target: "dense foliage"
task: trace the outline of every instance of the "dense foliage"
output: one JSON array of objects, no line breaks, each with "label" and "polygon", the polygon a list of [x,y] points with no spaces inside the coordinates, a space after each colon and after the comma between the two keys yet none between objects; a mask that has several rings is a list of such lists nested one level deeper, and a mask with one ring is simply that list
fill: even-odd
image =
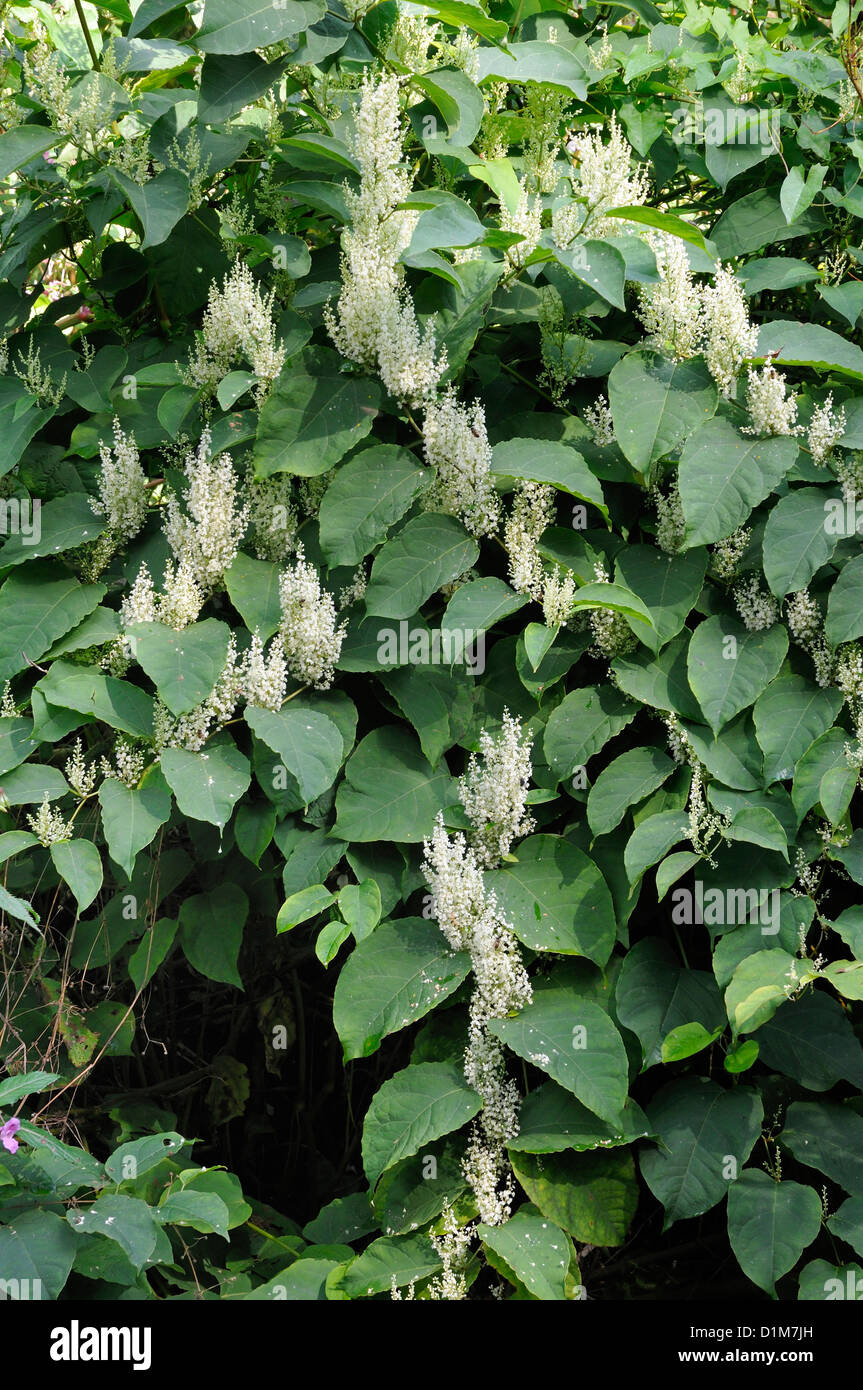
[{"label": "dense foliage", "polygon": [[574,4],[542,0],[382,0],[117,0],[49,5],[4,4],[0,108],[0,683],[0,1060],[0,1281],[10,1297],[567,1299],[720,1294],[835,1300],[863,1290],[863,907],[863,566],[857,522],[863,483],[861,4]]}]

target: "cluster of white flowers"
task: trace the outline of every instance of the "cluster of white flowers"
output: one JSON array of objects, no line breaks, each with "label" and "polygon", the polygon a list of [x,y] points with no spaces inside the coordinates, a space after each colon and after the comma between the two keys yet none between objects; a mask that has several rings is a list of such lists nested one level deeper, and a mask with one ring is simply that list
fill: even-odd
[{"label": "cluster of white flowers", "polygon": [[655,507],[657,515],[656,542],[662,551],[668,554],[674,554],[680,551],[684,539],[686,527],[678,485],[676,478],[670,485],[666,494],[658,486],[650,489],[650,497]]},{"label": "cluster of white flowers", "polygon": [[[609,126],[609,142],[604,144],[601,129],[579,131],[567,143],[566,150],[578,160],[572,180],[573,192],[587,202],[587,217],[584,227],[592,238],[619,235],[632,230],[632,225],[621,219],[606,216],[610,209],[643,205],[649,193],[649,185],[645,172],[639,167],[633,167],[633,152],[613,112]],[[565,250],[571,240],[571,215],[567,219],[565,206],[553,217],[552,232],[558,246]]]},{"label": "cluster of white flowers", "polygon": [[779,608],[774,596],[761,587],[760,577],[752,576],[737,584],[734,589],[734,601],[741,620],[748,631],[760,631],[770,627],[778,620]]},{"label": "cluster of white flowers", "polygon": [[829,686],[833,680],[835,660],[823,634],[823,623],[819,609],[806,588],[786,598],[786,618],[789,631],[796,642],[809,654],[814,666],[817,684],[823,688]]},{"label": "cluster of white flowers", "polygon": [[593,404],[584,410],[584,419],[592,431],[594,443],[599,446],[605,446],[614,443],[616,439],[613,420],[608,401],[601,394]]},{"label": "cluster of white flowers", "polygon": [[639,293],[639,314],[647,332],[662,352],[680,361],[704,351],[708,368],[724,396],[730,397],[742,366],[757,350],[758,329],[750,321],[742,288],[729,267],[719,264],[710,283],[699,285],[694,281],[684,241],[668,233],[650,234],[646,237],[654,249],[661,278],[659,284],[644,286]]},{"label": "cluster of white flowers", "polygon": [[339,591],[338,602],[339,611],[362,599],[366,593],[369,577],[364,564],[360,564],[354,572],[349,583]]},{"label": "cluster of white flowers", "polygon": [[712,856],[716,837],[723,837],[730,823],[729,817],[717,814],[708,807],[704,792],[704,779],[703,768],[696,758],[692,758],[691,763],[692,773],[688,803],[688,817],[689,821],[688,834],[693,850],[705,856],[712,867],[716,868],[716,863]]},{"label": "cluster of white flowers", "polygon": [[423,15],[410,15],[400,5],[396,23],[389,35],[389,47],[397,61],[411,73],[418,76],[425,72],[434,65],[429,56],[429,48],[437,42],[441,32],[441,25],[437,23],[429,23]]},{"label": "cluster of white flowers", "polygon": [[542,199],[538,195],[531,200],[526,184],[522,182],[518,202],[514,210],[510,210],[506,203],[501,202],[500,217],[501,230],[521,236],[522,240],[508,247],[505,253],[506,264],[512,269],[521,269],[539,243],[542,233]]},{"label": "cluster of white flowers", "polygon": [[751,537],[751,529],[747,527],[740,527],[725,538],[716,543],[713,549],[711,559],[711,571],[721,581],[728,583],[735,577],[738,565],[749,545]]},{"label": "cluster of white flowers", "polygon": [[96,785],[97,771],[94,765],[87,766],[83,753],[82,741],[79,736],[74,746],[72,755],[66,762],[64,771],[67,780],[74,793],[82,799],[90,795]]},{"label": "cluster of white flowers", "polygon": [[114,762],[103,756],[100,761],[100,770],[105,778],[119,781],[129,788],[136,788],[144,771],[146,760],[145,754],[122,736],[118,736],[115,741],[113,752]]},{"label": "cluster of white flowers", "polygon": [[493,738],[485,729],[480,735],[479,756],[471,753],[467,770],[458,783],[459,799],[474,828],[471,837],[471,845],[480,864],[484,866],[495,864],[508,853],[514,840],[529,833],[535,822],[525,809],[532,769],[531,756],[532,738],[522,731],[521,721],[505,710],[500,734]]},{"label": "cluster of white flowers", "polygon": [[338,624],[334,600],[330,594],[322,590],[317,570],[305,560],[303,548],[298,546],[296,562],[282,573],[279,586],[281,607],[280,633],[288,670],[292,676],[319,689],[326,689],[331,685],[346,630],[345,623]]},{"label": "cluster of white flowers", "polygon": [[518,1133],[518,1093],[514,1084],[506,1075],[506,1058],[501,1044],[488,1030],[488,1021],[519,1011],[531,1001],[532,991],[512,929],[500,913],[495,895],[486,891],[479,861],[461,833],[449,837],[439,814],[431,839],[425,842],[423,870],[432,892],[435,916],[450,947],[470,952],[474,978],[465,1061],[465,1077],[483,1099],[483,1110],[473,1125],[463,1170],[476,1198],[481,1221],[500,1225],[510,1214],[512,1195],[505,1144]]},{"label": "cluster of white flowers", "polygon": [[196,453],[187,453],[184,466],[188,484],[183,496],[185,513],[174,493],[169,498],[164,530],[178,563],[186,559],[190,573],[203,591],[211,591],[234,561],[248,522],[248,507],[240,502],[238,483],[230,455],[224,454],[210,460],[210,433],[205,430]]},{"label": "cluster of white flowers", "polygon": [[[607,608],[599,608],[589,612],[588,617],[593,640],[593,654],[609,660],[632,651],[637,644],[637,639],[621,614]],[[610,576],[602,561],[598,561],[593,567],[596,583],[610,583]]]},{"label": "cluster of white flowers", "polygon": [[675,763],[681,765],[691,762],[694,756],[691,744],[688,735],[680,723],[679,717],[675,713],[671,712],[662,716],[666,729],[669,750]]},{"label": "cluster of white flowers", "polygon": [[18,709],[14,698],[10,681],[6,681],[3,688],[2,699],[0,702],[0,718],[16,717],[18,713]]},{"label": "cluster of white flowers", "polygon": [[424,416],[423,437],[426,460],[436,471],[436,482],[427,497],[427,505],[436,510],[458,516],[473,535],[482,536],[494,533],[500,522],[500,501],[494,489],[491,471],[492,453],[487,434],[484,409],[477,399],[470,408],[459,404],[454,389],[450,386],[438,400],[429,403]]},{"label": "cluster of white flowers", "polygon": [[855,745],[845,744],[845,754],[849,764],[863,769],[863,652],[858,645],[848,644],[841,647],[837,655],[835,674],[835,683],[847,702],[854,727]]},{"label": "cluster of white flowers", "polygon": [[703,322],[701,292],[693,277],[684,240],[667,233],[648,234],[647,239],[655,253],[660,282],[640,287],[638,312],[647,333],[661,352],[679,361],[690,357],[698,351],[703,337]]},{"label": "cluster of white flowers", "polygon": [[754,435],[785,436],[795,436],[803,433],[803,427],[796,423],[798,407],[797,395],[787,395],[786,377],[768,362],[758,371],[748,368],[747,405],[752,425],[742,427],[741,432]]},{"label": "cluster of white flowers", "polygon": [[280,634],[273,638],[266,652],[257,630],[253,633],[250,646],[243,658],[240,670],[240,687],[248,704],[277,711],[281,708],[286,693],[288,671],[283,642]]},{"label": "cluster of white flowers", "polygon": [[537,544],[543,532],[554,519],[554,489],[549,485],[528,481],[520,484],[505,525],[504,542],[508,554],[510,581],[515,589],[540,601],[544,588],[543,567]]},{"label": "cluster of white flowers", "polygon": [[341,355],[367,368],[378,371],[390,393],[414,406],[433,393],[446,366],[446,352],[437,355],[433,321],[421,332],[398,258],[408,245],[419,215],[414,211],[395,211],[411,191],[411,174],[402,166],[404,125],[399,106],[399,79],[386,73],[376,80],[365,75],[350,146],[360,170],[359,189],[343,186],[352,224],[342,233],[342,288],[335,310],[328,304],[324,318],[329,333]]},{"label": "cluster of white flowers", "polygon": [[285,347],[277,341],[273,312],[275,292],[262,293],[246,263],[238,259],[224,278],[221,288],[214,282],[210,287],[208,303],[199,337],[185,375],[190,384],[212,392],[239,359],[246,359],[259,381],[257,400],[262,403],[285,361]]},{"label": "cluster of white flowers", "polygon": [[426,1288],[430,1300],[437,1301],[462,1301],[467,1293],[465,1271],[473,1228],[469,1225],[460,1227],[452,1206],[447,1201],[442,1214],[443,1230],[438,1234],[430,1233],[431,1242],[443,1265],[442,1272],[431,1280]]},{"label": "cluster of white flowers", "polygon": [[743,363],[757,351],[758,328],[750,323],[746,302],[741,285],[729,268],[720,264],[715,272],[713,281],[702,290],[702,307],[705,341],[704,350],[708,368],[724,396],[731,396]]},{"label": "cluster of white flowers", "polygon": [[844,434],[846,423],[846,413],[843,405],[838,411],[833,411],[833,396],[830,392],[824,402],[816,407],[811,417],[807,435],[807,444],[814,463],[819,466],[823,466]]},{"label": "cluster of white flowers", "polygon": [[266,479],[256,479],[250,474],[246,479],[244,491],[254,548],[258,557],[278,563],[289,557],[293,552],[299,521],[290,475],[278,474]]},{"label": "cluster of white flowers", "polygon": [[555,565],[553,571],[544,577],[542,600],[544,622],[549,627],[565,627],[572,616],[577,587],[573,573],[568,570],[562,571],[559,565]]},{"label": "cluster of white flowers", "polygon": [[70,840],[73,835],[73,828],[70,822],[66,822],[60,812],[52,810],[47,792],[37,813],[27,815],[27,824],[42,846],[47,847],[58,841]]},{"label": "cluster of white flowers", "polygon": [[104,516],[114,545],[135,538],[146,520],[149,500],[147,475],[142,468],[134,436],[123,432],[116,416],[113,422],[113,444],[110,448],[102,441],[99,446],[101,464],[98,482],[99,497],[90,501],[95,514]]}]

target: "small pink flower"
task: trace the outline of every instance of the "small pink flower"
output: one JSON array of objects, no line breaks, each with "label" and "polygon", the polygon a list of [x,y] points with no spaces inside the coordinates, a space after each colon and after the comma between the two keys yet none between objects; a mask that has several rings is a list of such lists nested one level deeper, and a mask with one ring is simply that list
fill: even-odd
[{"label": "small pink flower", "polygon": [[0,1127],[0,1141],[8,1152],[12,1154],[16,1153],[19,1147],[19,1141],[14,1137],[20,1127],[20,1120],[16,1118],[12,1118]]},{"label": "small pink flower", "polygon": [[93,311],[88,306],[84,305],[79,308],[77,315],[79,321],[88,321],[94,319]]}]

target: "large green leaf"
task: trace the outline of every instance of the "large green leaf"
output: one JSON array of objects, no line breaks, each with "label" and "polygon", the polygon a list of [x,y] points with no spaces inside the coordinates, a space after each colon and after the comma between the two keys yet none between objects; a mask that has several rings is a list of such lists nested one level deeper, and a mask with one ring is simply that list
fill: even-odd
[{"label": "large green leaf", "polygon": [[[61,576],[47,564],[29,564],[26,569],[12,573],[0,589],[0,680],[6,680],[39,659],[57,639],[76,626],[93,610],[105,595],[107,589],[101,584],[82,584],[72,575]],[[52,702],[63,705],[65,701],[56,699]]]},{"label": "large green leaf", "polygon": [[361,842],[382,840],[400,843],[421,843],[431,832],[436,814],[456,801],[456,791],[445,765],[435,771],[422,754],[414,737],[401,728],[386,726],[373,731],[361,742],[345,766],[345,779],[339,789],[336,800],[337,820],[332,833],[341,839]]},{"label": "large green leaf", "polygon": [[401,518],[420,494],[427,489],[432,480],[432,472],[420,465],[414,455],[394,445],[374,445],[359,451],[338,470],[321,503],[319,518],[321,548],[330,564],[356,564],[386,536],[389,527]]},{"label": "large green leaf", "polygon": [[162,772],[176,798],[179,809],[192,819],[208,822],[222,831],[230,818],[234,806],[248,787],[251,777],[248,760],[231,742],[208,746],[204,752],[193,752],[183,749],[165,748],[161,755]]},{"label": "large green leaf", "polygon": [[762,550],[765,576],[772,592],[779,598],[807,587],[814,575],[832,556],[838,541],[838,535],[829,533],[826,525],[825,503],[828,499],[823,487],[799,488],[778,501],[771,511],[765,527]]},{"label": "large green leaf", "polygon": [[135,623],[126,632],[134,657],[154,683],[162,701],[173,714],[178,716],[187,713],[203,702],[212,691],[225,666],[230,632],[225,624],[210,618],[190,625],[178,632],[160,623]]},{"label": "large green leaf", "polygon": [[852,1195],[863,1196],[863,1118],[849,1105],[821,1101],[817,1103],[795,1102],[789,1107],[780,1142],[791,1150],[798,1162],[817,1171],[838,1184]]},{"label": "large green leaf", "polygon": [[595,835],[607,834],[619,824],[630,807],[636,805],[660,787],[674,770],[676,764],[664,753],[653,746],[634,749],[622,754],[607,765],[591,787],[587,804],[587,814],[590,827]]},{"label": "large green leaf", "polygon": [[66,1218],[72,1229],[82,1234],[98,1234],[118,1243],[136,1270],[143,1270],[155,1248],[158,1231],[153,1211],[144,1200],[124,1195],[108,1193],[101,1196],[90,1206],[69,1210]]},{"label": "large green leaf", "polygon": [[237,967],[237,961],[249,908],[249,902],[245,893],[235,884],[225,883],[214,890],[185,898],[180,907],[179,916],[181,945],[189,963],[205,977],[243,989],[243,983]]},{"label": "large green leaf", "polygon": [[245,721],[258,737],[281,758],[283,765],[294,780],[304,803],[310,802],[332,786],[342,762],[344,751],[343,737],[334,722],[323,714],[289,705],[277,711],[246,705]]},{"label": "large green leaf", "polygon": [[94,900],[102,887],[103,871],[99,850],[92,842],[82,839],[55,841],[50,848],[52,861],[59,875],[69,886],[76,900],[79,912],[84,911]]},{"label": "large green leaf", "polygon": [[690,685],[714,734],[762,694],[779,671],[788,648],[788,636],[785,627],[777,624],[767,629],[750,631],[737,619],[715,616],[698,625],[689,644],[687,664]]},{"label": "large green leaf", "polygon": [[456,990],[470,971],[470,958],[466,952],[452,952],[436,924],[417,917],[384,923],[358,944],[340,972],[333,1001],[333,1023],[342,1042],[346,1061],[375,1053],[384,1037],[417,1021]]},{"label": "large green leaf", "polygon": [[568,694],[549,716],[544,737],[544,749],[546,760],[560,778],[569,777],[576,768],[585,766],[590,757],[601,750],[610,738],[627,726],[637,713],[637,706],[611,685],[583,687]]},{"label": "large green leaf", "polygon": [[828,643],[834,648],[842,643],[852,641],[863,635],[863,555],[848,560],[844,565],[830,591],[824,630]]},{"label": "large green leaf", "polygon": [[118,169],[110,168],[110,175],[127,198],[143,227],[144,235],[141,245],[142,250],[163,244],[179,221],[186,215],[191,198],[190,181],[183,172],[174,168],[165,169],[144,183],[138,183]]},{"label": "large green leaf", "polygon": [[278,630],[281,618],[281,607],[279,593],[280,567],[273,562],[255,559],[240,552],[225,575],[225,584],[232,603],[242,618],[250,632],[258,631],[261,640],[265,642]]},{"label": "large green leaf", "polygon": [[150,844],[160,828],[169,818],[171,811],[171,792],[159,768],[155,766],[146,773],[139,788],[131,788],[115,779],[104,779],[100,785],[98,795],[101,811],[103,829],[111,858],[131,877],[135,859],[140,850]]},{"label": "large green leaf", "polygon": [[832,688],[820,688],[801,676],[790,675],[775,679],[755,702],[753,713],[757,741],[764,755],[764,780],[768,783],[793,777],[797,763],[820,736],[830,729],[841,707],[841,693]]},{"label": "large green leaf", "polygon": [[370,432],[380,401],[380,386],[370,378],[347,375],[342,371],[341,359],[331,349],[310,347],[283,369],[260,413],[254,450],[255,475],[262,479],[284,472],[305,477],[315,477],[328,471]]},{"label": "large green leaf", "polygon": [[808,1245],[814,1241],[820,1230],[822,1214],[821,1200],[814,1188],[787,1181],[778,1182],[761,1170],[748,1168],[730,1188],[727,1213],[729,1241],[744,1273],[756,1284],[770,1294],[774,1293],[776,1280],[792,1268]]},{"label": "large green leaf", "polygon": [[477,1232],[484,1244],[499,1256],[535,1298],[544,1301],[561,1301],[566,1299],[565,1281],[569,1263],[569,1249],[563,1231],[550,1220],[520,1210],[501,1226],[478,1225]]},{"label": "large green leaf", "polygon": [[[73,1232],[61,1217],[52,1212],[35,1206],[15,1214],[14,1224],[0,1225],[0,1267],[5,1286],[14,1280],[18,1282],[19,1296],[25,1298],[56,1300],[64,1287],[74,1261],[78,1243]],[[23,1293],[20,1287],[25,1280],[27,1292]]]},{"label": "large green leaf", "polygon": [[551,1080],[530,1092],[522,1103],[519,1115],[519,1134],[507,1145],[512,1152],[549,1153],[570,1149],[579,1151],[623,1145],[648,1136],[650,1131],[647,1119],[640,1107],[630,1100],[623,1109],[621,1123],[614,1124],[601,1120],[571,1094]]},{"label": "large green leaf", "polygon": [[433,1062],[412,1065],[397,1073],[382,1085],[373,1098],[365,1117],[362,1144],[363,1166],[370,1185],[374,1187],[382,1173],[402,1159],[420,1151],[423,1146],[459,1128],[473,1118],[481,1110],[482,1100],[467,1084],[460,1069],[447,1063]]},{"label": "large green leaf", "polygon": [[394,538],[386,542],[375,559],[365,597],[366,610],[370,615],[395,619],[411,617],[441,587],[457,578],[472,567],[479,555],[478,544],[455,518],[437,513],[424,513],[410,520]]},{"label": "large green leaf", "polygon": [[616,1246],[622,1244],[636,1211],[638,1200],[638,1186],[633,1158],[629,1153],[616,1152],[536,1154],[515,1151],[511,1155],[512,1164],[520,1185],[546,1218],[570,1233],[575,1240],[597,1246]]},{"label": "large green leaf", "polygon": [[515,438],[495,446],[493,452],[493,472],[500,477],[545,483],[596,506],[604,515],[608,514],[601,486],[580,453],[570,445],[547,440]]},{"label": "large green leaf", "polygon": [[596,1003],[575,997],[565,989],[548,989],[537,992],[532,1003],[515,1018],[492,1019],[488,1027],[518,1055],[545,1072],[574,1095],[591,1111],[611,1124],[619,1123],[627,1093],[628,1069],[625,1049],[619,1033],[606,1013]]},{"label": "large green leaf", "polygon": [[701,591],[707,564],[707,552],[701,549],[679,555],[668,555],[648,545],[627,545],[615,559],[615,578],[639,597],[648,609],[654,626],[653,632],[641,624],[636,633],[647,646],[656,651],[680,632]]},{"label": "large green leaf", "polygon": [[673,451],[700,425],[712,416],[716,408],[718,393],[712,378],[700,358],[675,363],[653,352],[641,350],[629,353],[618,361],[608,376],[608,393],[617,442],[629,462],[642,473],[647,473],[652,463]]},{"label": "large green leaf", "polygon": [[586,957],[603,966],[612,952],[616,936],[616,924],[612,898],[602,874],[586,854],[560,836],[534,834],[517,847],[516,862],[508,862],[498,870],[487,874],[486,881],[496,894],[502,911],[520,940],[531,949]]},{"label": "large green leaf", "polygon": [[650,1123],[660,1142],[657,1148],[643,1151],[640,1158],[641,1172],[649,1188],[665,1208],[665,1229],[676,1221],[703,1214],[718,1203],[736,1180],[761,1130],[762,1102],[752,1090],[741,1086],[727,1091],[705,1077],[691,1076],[667,1085],[646,1109]]},{"label": "large green leaf", "polygon": [[300,33],[323,18],[326,8],[322,0],[281,0],[275,5],[272,0],[206,0],[202,24],[197,35],[196,44],[203,52],[230,55],[245,53],[280,43],[283,39]]},{"label": "large green leaf", "polygon": [[153,698],[129,682],[105,674],[97,667],[79,665],[59,659],[53,663],[48,673],[38,684],[38,689],[49,704],[74,710],[92,716],[113,728],[136,737],[153,738],[154,703]]},{"label": "large green leaf", "polygon": [[[761,358],[778,352],[778,366],[782,368],[800,366],[811,367],[821,371],[834,370],[858,380],[863,380],[863,350],[848,338],[818,324],[786,320],[772,320],[760,327],[758,341],[758,353]],[[793,227],[799,229],[803,220],[799,218]]]},{"label": "large green leaf", "polygon": [[678,475],[681,502],[686,524],[685,546],[692,547],[717,541],[728,536],[745,522],[753,509],[774,490],[794,464],[799,450],[796,440],[788,437],[761,439],[741,434],[724,416],[706,421],[688,440],[681,456]]},{"label": "large green leaf", "polygon": [[16,566],[39,557],[45,557],[73,549],[93,540],[103,532],[106,523],[94,514],[89,498],[83,494],[74,494],[46,502],[37,512],[34,504],[32,515],[34,534],[26,534],[21,530],[9,538],[0,550],[0,568]]},{"label": "large green leaf", "polygon": [[810,1090],[822,1092],[830,1089],[841,1080],[846,1080],[859,1090],[863,1088],[863,1050],[841,1005],[826,992],[815,990],[782,1004],[773,1017],[758,1029],[759,1058],[771,1069],[783,1073]]}]

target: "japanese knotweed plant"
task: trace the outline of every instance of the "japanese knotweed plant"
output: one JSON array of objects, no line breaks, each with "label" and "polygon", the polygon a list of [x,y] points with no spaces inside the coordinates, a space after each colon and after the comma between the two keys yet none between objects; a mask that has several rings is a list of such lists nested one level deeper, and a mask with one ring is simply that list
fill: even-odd
[{"label": "japanese knotweed plant", "polygon": [[[608,1300],[737,1267],[735,1291],[814,1300],[841,1297],[863,1277],[863,908],[863,526],[863,348],[859,338],[863,152],[860,3],[616,5],[293,0],[55,6],[0,4],[0,1128],[0,1278],[15,1297],[78,1298]],[[695,1217],[705,1241],[695,1269],[658,1272]]]}]

